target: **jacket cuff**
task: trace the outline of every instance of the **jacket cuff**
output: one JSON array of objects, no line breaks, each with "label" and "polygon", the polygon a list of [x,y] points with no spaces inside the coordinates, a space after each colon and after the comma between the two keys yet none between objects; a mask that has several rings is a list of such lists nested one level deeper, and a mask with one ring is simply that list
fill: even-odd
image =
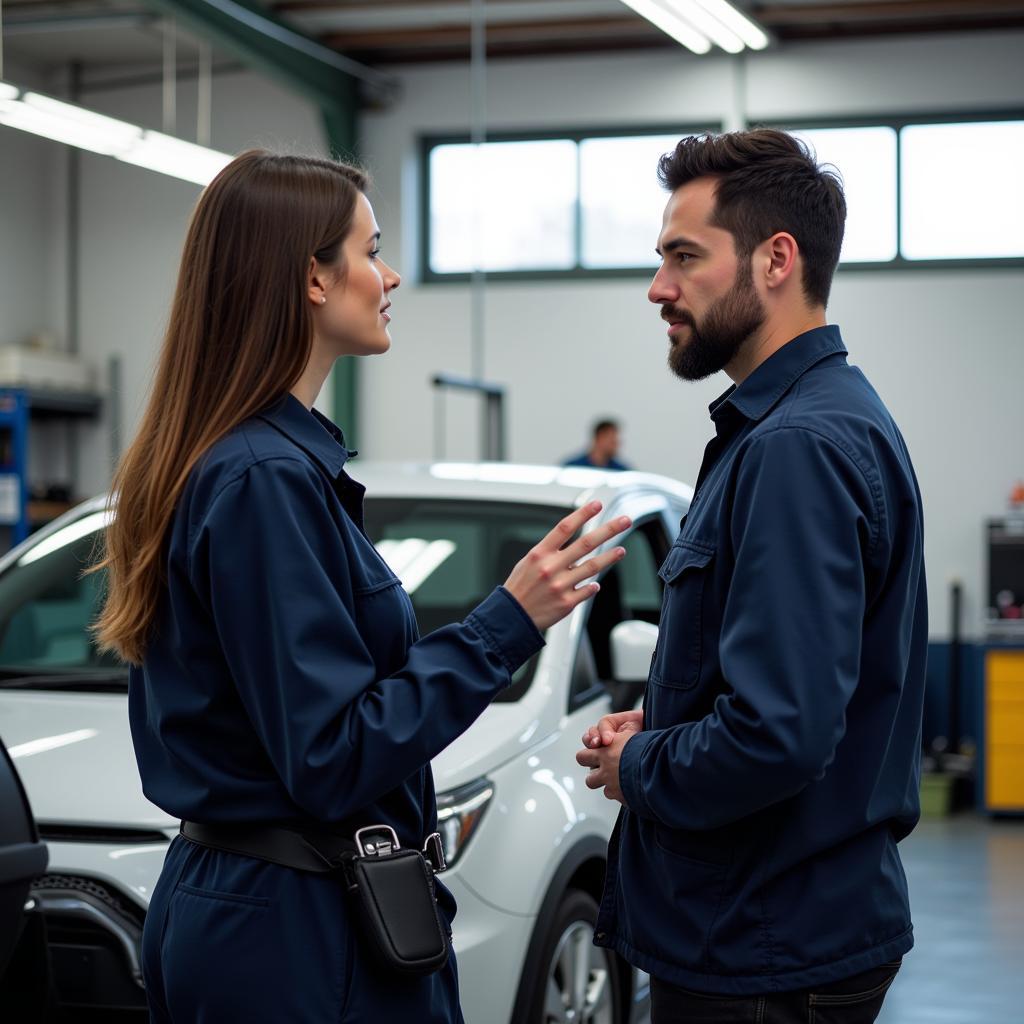
[{"label": "jacket cuff", "polygon": [[637,732],[627,741],[622,749],[619,764],[619,783],[627,808],[638,816],[652,819],[656,817],[646,798],[642,778],[642,760],[648,745],[658,737],[659,730]]},{"label": "jacket cuff", "polygon": [[511,675],[545,645],[544,637],[514,597],[503,587],[499,586],[467,616],[466,623],[477,631],[491,650],[497,655]]}]

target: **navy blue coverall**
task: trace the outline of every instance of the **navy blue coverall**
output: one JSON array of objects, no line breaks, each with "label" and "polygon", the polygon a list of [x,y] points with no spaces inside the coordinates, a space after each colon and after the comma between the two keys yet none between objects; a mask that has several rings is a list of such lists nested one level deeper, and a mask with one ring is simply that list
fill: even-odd
[{"label": "navy blue coverall", "polygon": [[[348,454],[339,429],[289,395],[272,409],[245,422],[211,448],[194,469],[173,517],[166,554],[167,578],[143,666],[130,674],[130,722],[144,792],[152,802],[178,818],[204,823],[268,823],[322,828],[351,838],[358,827],[382,822],[393,826],[402,846],[420,848],[437,823],[430,759],[467,728],[544,640],[513,597],[499,587],[465,619],[420,639],[409,597],[362,531],[362,487],[344,472]],[[363,953],[340,880],[199,846],[178,836],[172,843],[146,919],[143,946],[144,973],[153,1020],[197,1024],[401,1021],[433,1024],[461,1021],[454,956],[442,972],[412,980],[379,971]],[[441,884],[439,902],[450,923],[456,906]]]},{"label": "navy blue coverall", "polygon": [[710,407],[717,434],[709,443],[688,514],[660,573],[665,585],[659,637],[646,693],[643,728],[623,748],[619,771],[625,806],[612,837],[607,880],[595,939],[668,984],[702,993],[761,995],[823,986],[898,960],[913,945],[907,886],[896,845],[916,824],[927,631],[921,499],[906,446],[891,416],[862,373],[848,364],[838,327],[812,329],[789,342]]}]

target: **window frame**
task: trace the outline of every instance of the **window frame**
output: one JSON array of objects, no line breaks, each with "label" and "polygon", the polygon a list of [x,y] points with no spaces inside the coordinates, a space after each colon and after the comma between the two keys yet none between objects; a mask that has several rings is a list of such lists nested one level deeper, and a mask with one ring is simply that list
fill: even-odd
[{"label": "window frame", "polygon": [[[866,272],[1016,269],[1024,267],[1024,256],[913,260],[902,257],[901,130],[909,126],[1024,120],[1024,107],[972,109],[954,112],[779,118],[746,121],[747,129],[769,126],[790,130],[879,127],[893,128],[897,134],[896,159],[896,222],[897,256],[887,261],[854,261],[840,263],[836,272]],[[481,276],[489,282],[507,281],[520,282],[652,277],[657,267],[617,267],[587,268],[580,265],[582,250],[582,226],[577,172],[575,239],[576,267],[564,270],[527,270],[438,273],[430,268],[430,151],[438,145],[471,144],[472,138],[466,133],[423,134],[419,140],[420,198],[418,229],[419,280],[424,284],[466,284]],[[684,135],[723,131],[721,122],[705,121],[681,126],[666,123],[588,128],[502,131],[489,134],[484,142],[510,142],[568,140],[578,144],[585,139],[674,134]]]},{"label": "window frame", "polygon": [[[615,278],[651,278],[657,267],[611,267],[589,268],[581,266],[582,246],[582,224],[579,185],[579,160],[577,166],[574,239],[576,265],[569,269],[538,269],[445,273],[434,271],[430,265],[430,196],[431,192],[430,153],[437,146],[472,144],[473,138],[465,132],[420,135],[418,156],[420,185],[417,247],[420,271],[419,279],[422,284],[465,284],[481,276],[490,281],[534,281]],[[565,140],[578,144],[587,139],[673,135],[683,136],[722,130],[721,122],[699,121],[682,125],[659,123],[655,124],[589,128],[501,131],[488,134],[483,143],[534,142]]]}]

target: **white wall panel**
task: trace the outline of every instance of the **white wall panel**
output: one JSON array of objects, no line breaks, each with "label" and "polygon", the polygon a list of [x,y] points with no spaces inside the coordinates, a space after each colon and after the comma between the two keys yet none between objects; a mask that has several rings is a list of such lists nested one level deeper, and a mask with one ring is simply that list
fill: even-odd
[{"label": "white wall panel", "polygon": [[[862,366],[896,414],[915,458],[925,499],[933,636],[947,635],[948,583],[955,576],[965,582],[968,632],[978,632],[984,568],[981,520],[1003,510],[1009,487],[1024,474],[1019,386],[1024,377],[1024,271],[839,272],[828,314],[843,328],[853,361]],[[962,111],[1019,106],[1024,95],[1024,32],[793,46],[741,59],[674,54],[533,61],[494,61],[488,70],[488,120],[490,130],[712,122],[733,126],[744,110],[752,120]],[[485,375],[510,387],[510,457],[526,461],[554,460],[582,445],[587,424],[598,415],[613,413],[626,421],[624,456],[639,466],[694,481],[710,430],[706,405],[730,383],[723,377],[691,386],[672,378],[665,365],[666,339],[655,309],[646,302],[646,280],[630,279],[490,284],[485,296]],[[432,452],[430,372],[470,372],[470,289],[462,284],[416,285],[418,220],[417,139],[421,134],[469,130],[469,67],[447,65],[398,70],[406,88],[394,109],[364,118],[363,149],[381,192],[376,211],[384,233],[385,255],[396,257],[408,277],[394,303],[394,351],[365,365],[361,450],[385,458],[428,457]]]}]

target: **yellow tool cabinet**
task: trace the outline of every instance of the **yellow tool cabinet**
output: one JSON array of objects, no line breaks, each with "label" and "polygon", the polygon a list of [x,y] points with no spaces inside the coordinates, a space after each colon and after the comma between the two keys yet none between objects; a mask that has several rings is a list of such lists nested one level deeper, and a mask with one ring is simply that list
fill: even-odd
[{"label": "yellow tool cabinet", "polygon": [[984,727],[983,768],[985,810],[994,813],[1024,813],[1024,648],[989,648],[985,654],[983,700]]}]

